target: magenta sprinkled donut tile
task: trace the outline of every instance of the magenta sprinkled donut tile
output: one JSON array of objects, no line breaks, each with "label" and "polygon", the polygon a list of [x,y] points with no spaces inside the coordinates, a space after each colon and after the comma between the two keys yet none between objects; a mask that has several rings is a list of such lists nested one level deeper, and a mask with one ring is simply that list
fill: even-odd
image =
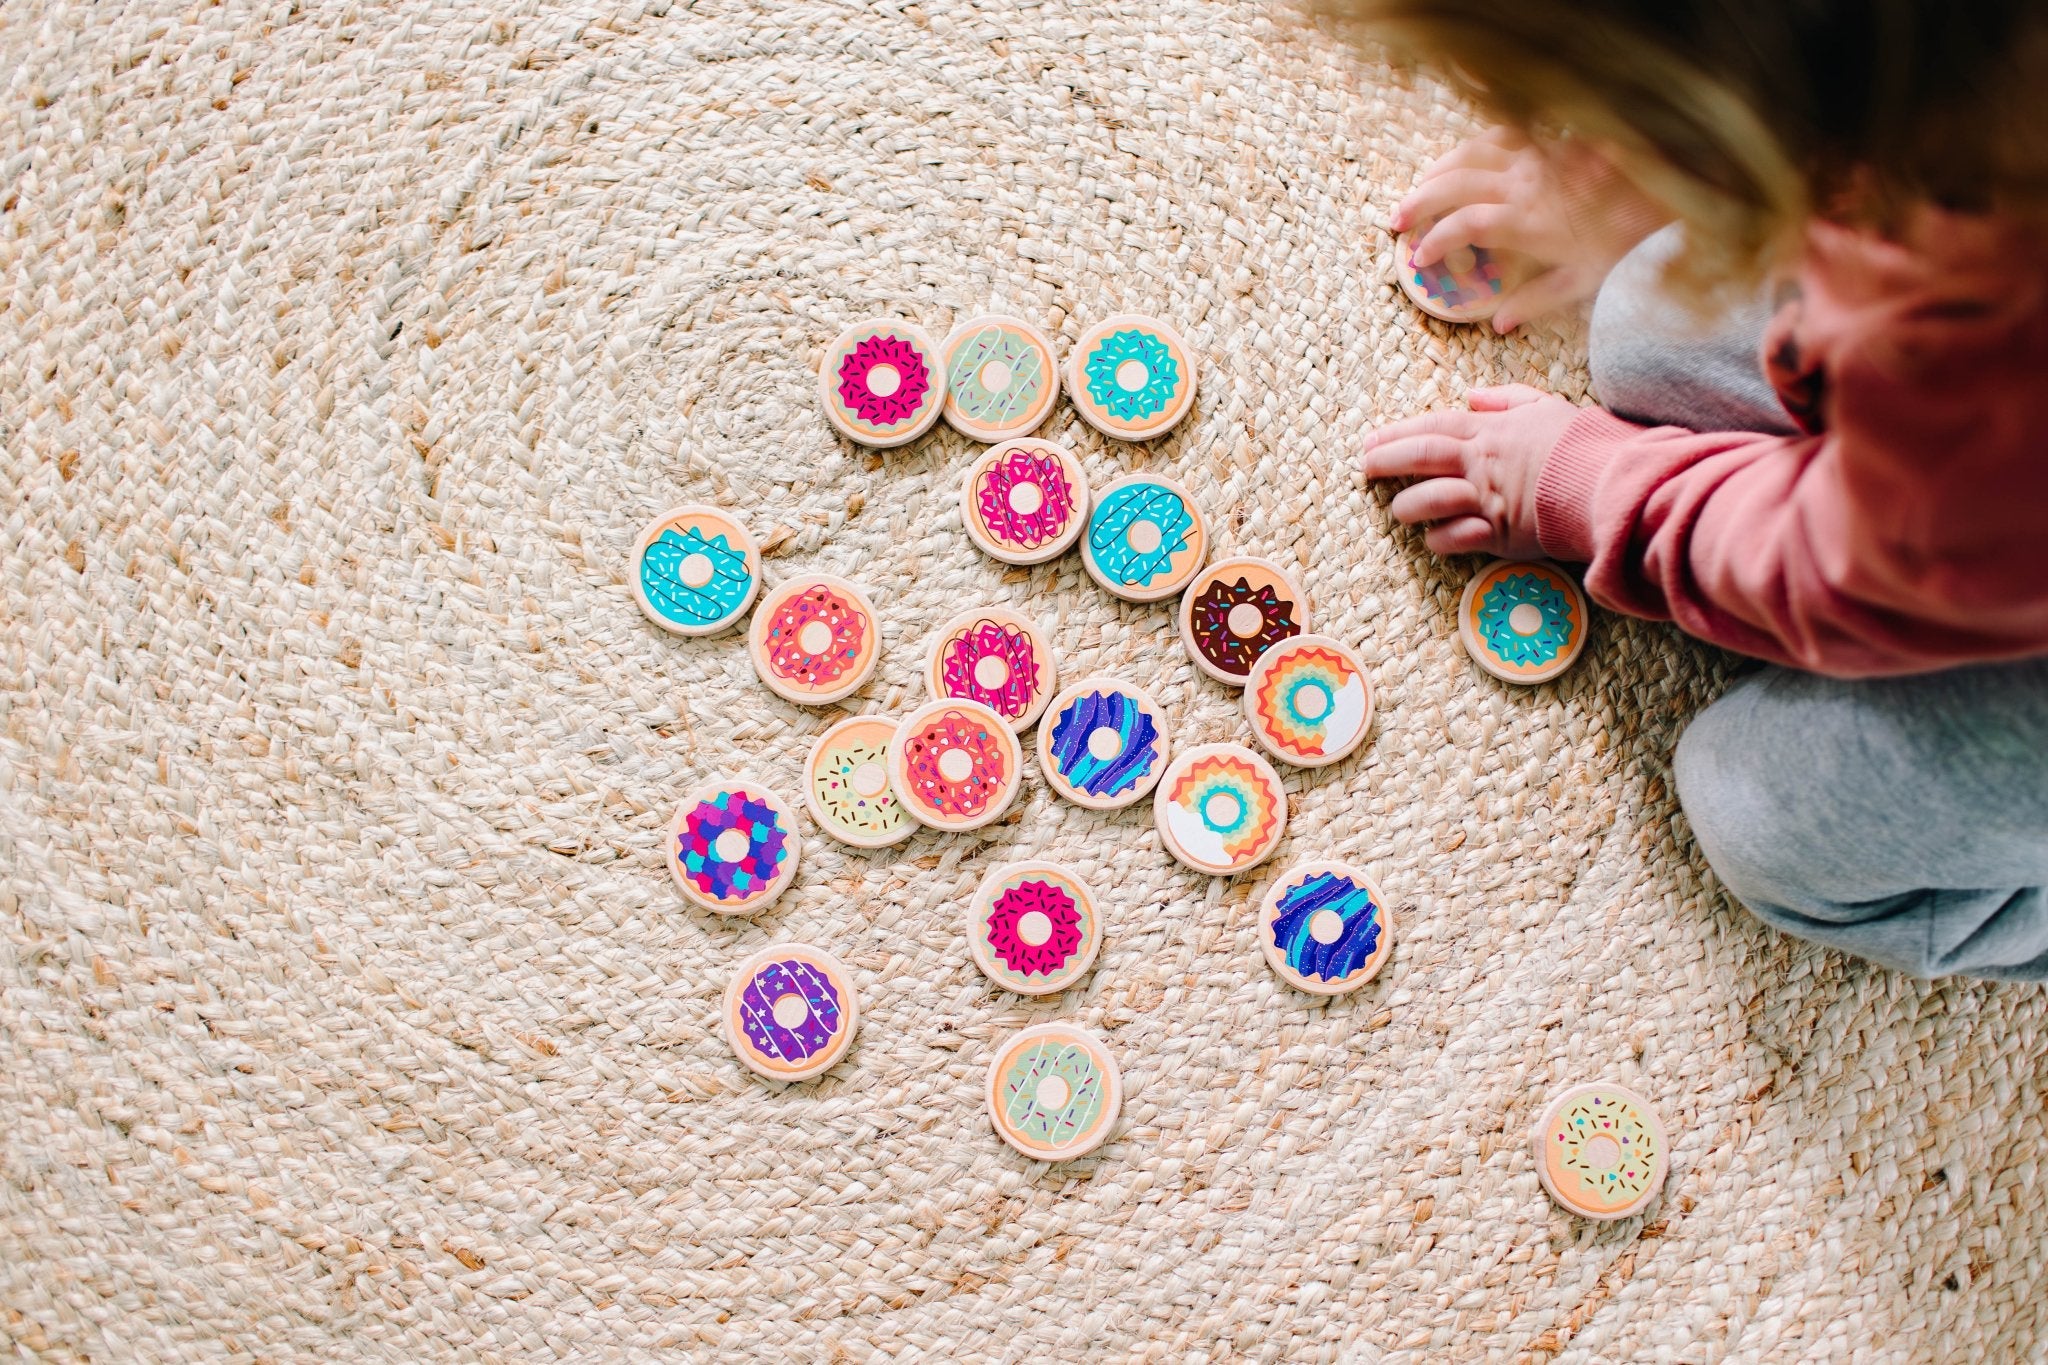
[{"label": "magenta sprinkled donut tile", "polygon": [[851,1046],[858,1026],[859,1004],[854,978],[843,962],[822,949],[803,943],[782,943],[754,953],[737,967],[723,996],[722,1025],[729,1046],[743,1064],[760,1075],[775,1080],[798,1081],[819,1075],[835,1064]]},{"label": "magenta sprinkled donut tile", "polygon": [[991,607],[962,613],[940,629],[927,659],[927,683],[935,697],[977,701],[1001,715],[1014,731],[1022,732],[1039,718],[1057,685],[1057,671],[1048,636],[1033,620],[1007,608]]},{"label": "magenta sprinkled donut tile", "polygon": [[946,396],[940,353],[926,332],[912,323],[891,319],[870,319],[846,327],[826,350],[820,366],[818,383],[821,406],[831,424],[850,439],[871,447],[886,448],[904,444],[925,433],[938,420]]},{"label": "magenta sprinkled donut tile", "polygon": [[1092,894],[1075,872],[1053,862],[1025,861],[998,867],[985,876],[970,904],[967,929],[971,956],[993,983],[1020,994],[1045,995],[1062,991],[1080,979],[1091,967],[1102,941],[1102,922]]},{"label": "magenta sprinkled donut tile", "polygon": [[1073,545],[1081,534],[1090,510],[1090,485],[1080,463],[1071,451],[1055,442],[1030,438],[1011,441],[988,450],[971,466],[963,486],[963,518],[971,540],[989,556],[1011,564],[1028,565],[1050,561]]}]

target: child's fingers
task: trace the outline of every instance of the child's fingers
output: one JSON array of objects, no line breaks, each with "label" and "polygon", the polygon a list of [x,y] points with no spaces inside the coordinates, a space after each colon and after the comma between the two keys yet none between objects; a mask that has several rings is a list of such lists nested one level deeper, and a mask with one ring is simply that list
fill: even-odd
[{"label": "child's fingers", "polygon": [[1428,479],[1403,489],[1391,500],[1390,510],[1398,521],[1409,524],[1438,522],[1480,513],[1480,494],[1474,484],[1463,478],[1441,477]]},{"label": "child's fingers", "polygon": [[1546,271],[1520,284],[1503,298],[1492,319],[1496,331],[1503,334],[1533,319],[1566,307],[1591,294],[1599,281],[1587,270],[1574,266],[1565,266]]},{"label": "child's fingers", "polygon": [[1398,232],[1408,230],[1412,225],[1440,217],[1457,208],[1476,203],[1504,203],[1507,198],[1507,181],[1499,172],[1479,169],[1459,169],[1427,179],[1400,202],[1393,215],[1393,229]]},{"label": "child's fingers", "polygon": [[1515,383],[1506,385],[1473,388],[1467,392],[1467,407],[1476,412],[1499,412],[1528,403],[1539,401],[1549,396],[1543,391],[1525,384]]},{"label": "child's fingers", "polygon": [[1483,135],[1460,144],[1433,162],[1418,176],[1418,184],[1458,170],[1474,169],[1498,172],[1508,169],[1513,161],[1513,153],[1494,141]]},{"label": "child's fingers", "polygon": [[1419,268],[1431,265],[1461,245],[1491,247],[1507,245],[1512,229],[1513,213],[1501,204],[1469,204],[1446,215],[1413,246],[1412,263]]},{"label": "child's fingers", "polygon": [[1424,434],[1404,437],[1374,447],[1362,460],[1363,471],[1368,479],[1433,476],[1462,474],[1465,467],[1466,441],[1442,435]]},{"label": "child's fingers", "polygon": [[1425,545],[1434,553],[1445,556],[1486,551],[1497,551],[1499,547],[1494,526],[1484,519],[1476,516],[1464,516],[1429,528],[1424,535]]}]

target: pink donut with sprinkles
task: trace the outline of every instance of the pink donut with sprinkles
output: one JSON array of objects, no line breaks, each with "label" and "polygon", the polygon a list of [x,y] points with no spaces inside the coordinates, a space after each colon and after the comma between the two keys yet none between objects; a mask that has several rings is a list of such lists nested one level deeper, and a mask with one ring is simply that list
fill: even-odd
[{"label": "pink donut with sprinkles", "polygon": [[[827,688],[851,671],[861,652],[867,627],[865,615],[852,603],[821,583],[789,599],[775,615],[770,628],[770,662],[778,674],[809,688]],[[823,623],[830,633],[830,644],[819,652],[806,647],[806,626],[813,622]]]},{"label": "pink donut with sprinkles", "polygon": [[1076,541],[1087,520],[1091,491],[1085,474],[1073,453],[1057,443],[1026,437],[992,448],[971,466],[963,490],[963,517],[971,538],[986,553],[1002,561],[1021,565],[1042,563],[1058,556]]},{"label": "pink donut with sprinkles", "polygon": [[909,714],[899,725],[889,752],[890,782],[905,810],[922,823],[937,829],[958,830],[977,828],[999,818],[1009,807],[1019,787],[1022,750],[1005,720],[991,709],[974,701],[949,699],[930,703]]},{"label": "pink donut with sprinkles", "polygon": [[1034,621],[1006,608],[993,606],[956,617],[942,628],[935,639],[928,665],[928,682],[934,697],[975,701],[997,712],[1014,731],[1021,731],[1037,721],[1057,684],[1055,662],[1048,637]]}]

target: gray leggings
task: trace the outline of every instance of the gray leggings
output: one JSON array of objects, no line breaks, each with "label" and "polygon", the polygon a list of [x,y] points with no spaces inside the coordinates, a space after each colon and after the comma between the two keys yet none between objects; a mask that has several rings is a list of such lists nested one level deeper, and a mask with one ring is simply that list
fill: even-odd
[{"label": "gray leggings", "polygon": [[[1762,920],[1790,933],[1920,976],[1951,974],[2048,981],[2048,659],[1884,680],[1840,681],[1771,666],[1746,676],[1696,718],[1681,738],[1674,764],[1678,794],[1701,848],[1723,884]],[[1741,309],[1702,331],[1655,287],[1662,258],[1677,247],[1675,230],[1667,228],[1618,265],[1596,299],[1589,341],[1595,392],[1605,406],[1635,421],[1722,430],[1789,430],[1758,363],[1764,307]]]}]

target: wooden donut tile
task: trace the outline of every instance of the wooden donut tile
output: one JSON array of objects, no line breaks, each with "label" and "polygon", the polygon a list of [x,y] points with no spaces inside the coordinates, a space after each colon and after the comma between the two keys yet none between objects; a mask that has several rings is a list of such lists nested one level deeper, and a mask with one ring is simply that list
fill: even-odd
[{"label": "wooden donut tile", "polygon": [[681,894],[696,906],[723,914],[752,915],[768,907],[792,882],[800,860],[801,840],[791,808],[772,791],[746,777],[708,782],[684,796],[668,826],[665,856],[670,874]]},{"label": "wooden donut tile", "polygon": [[821,734],[810,751],[805,770],[804,802],[818,828],[843,843],[862,849],[895,846],[919,828],[897,800],[889,781],[887,760],[897,723],[886,717],[858,716],[840,721]]},{"label": "wooden donut tile", "polygon": [[938,631],[927,659],[926,681],[934,697],[974,700],[1001,714],[1013,731],[1021,733],[1039,719],[1057,686],[1057,666],[1048,636],[1035,621],[1005,607],[989,607],[961,613]]},{"label": "wooden donut tile", "polygon": [[984,452],[970,467],[962,488],[963,520],[972,541],[987,555],[1009,564],[1030,565],[1051,561],[1075,543],[1087,524],[1091,505],[1089,481],[1077,457],[1062,444],[1036,438],[1023,438],[1003,443]]},{"label": "wooden donut tile", "polygon": [[1531,1139],[1541,1183],[1554,1200],[1567,1210],[1590,1220],[1609,1221],[1627,1218],[1642,1210],[1658,1194],[1669,1172],[1669,1141],[1658,1113],[1643,1096],[1626,1086],[1601,1083],[1573,1086],[1552,1099],[1532,1131]]},{"label": "wooden donut tile", "polygon": [[736,968],[722,999],[722,1027],[728,1045],[744,1066],[771,1080],[802,1081],[830,1069],[852,1045],[859,1023],[858,987],[850,970],[834,955],[807,943],[782,943],[758,951]]},{"label": "wooden donut tile", "polygon": [[1447,323],[1468,323],[1489,320],[1497,309],[1507,284],[1507,262],[1500,254],[1483,247],[1459,246],[1430,267],[1418,269],[1413,263],[1413,246],[1436,224],[1436,219],[1396,238],[1395,247],[1396,280],[1420,310]]},{"label": "wooden donut tile", "polygon": [[633,556],[632,579],[636,601],[649,620],[666,631],[685,636],[707,636],[727,629],[745,614],[761,588],[759,548],[740,520],[720,508],[692,504],[672,508],[647,526],[637,540]]},{"label": "wooden donut tile", "polygon": [[1181,591],[1198,574],[1208,549],[1207,526],[1196,502],[1178,482],[1156,474],[1133,474],[1114,481],[1098,494],[1081,540],[1084,568],[1106,590],[1131,602],[1161,601]]},{"label": "wooden donut tile", "polygon": [[1279,775],[1261,755],[1238,744],[1207,744],[1180,753],[1171,760],[1154,794],[1155,822],[1167,850],[1187,867],[1211,875],[1233,875],[1257,866],[1275,851],[1284,833],[1287,816],[1287,798]]},{"label": "wooden donut tile", "polygon": [[1001,442],[1028,435],[1050,415],[1060,392],[1058,366],[1052,341],[1039,327],[1017,317],[990,314],[973,317],[958,324],[940,345],[941,370],[945,383],[943,414],[949,425],[974,440]]},{"label": "wooden donut tile", "polygon": [[1259,921],[1260,945],[1270,967],[1283,981],[1307,993],[1332,996],[1359,989],[1377,974],[1391,953],[1395,929],[1384,894],[1366,873],[1348,864],[1326,859],[1294,864],[1272,881],[1261,899]]},{"label": "wooden donut tile", "polygon": [[939,830],[962,831],[982,827],[1003,816],[1021,788],[1022,747],[1006,721],[989,707],[970,700],[940,699],[919,708],[901,721],[891,745],[889,763],[891,786],[906,812],[921,823]]},{"label": "wooden donut tile", "polygon": [[1553,679],[1568,669],[1583,652],[1589,632],[1590,615],[1583,592],[1570,575],[1554,564],[1541,561],[1517,562],[1497,560],[1484,567],[1467,583],[1459,602],[1458,631],[1461,644],[1482,670],[1509,683],[1535,684]]},{"label": "wooden donut tile", "polygon": [[1029,860],[997,867],[984,878],[971,900],[966,923],[970,951],[978,967],[996,985],[1020,994],[1039,996],[1058,993],[1077,982],[1091,968],[1102,941],[1102,919],[1092,893],[1076,873],[1057,863]]},{"label": "wooden donut tile", "polygon": [[1202,672],[1227,685],[1242,687],[1260,656],[1280,642],[1311,629],[1309,606],[1296,581],[1274,562],[1258,557],[1239,557],[1215,562],[1197,574],[1184,591],[1179,612],[1179,631],[1190,658]]},{"label": "wooden donut tile", "polygon": [[845,328],[825,351],[819,369],[818,396],[826,418],[843,436],[872,448],[889,448],[906,444],[927,432],[940,416],[945,400],[944,370],[938,349],[924,329],[901,319],[877,318],[860,321]]},{"label": "wooden donut tile", "polygon": [[1072,1023],[1052,1022],[1025,1029],[1001,1042],[991,1060],[985,1091],[988,1114],[999,1136],[1025,1156],[1048,1163],[1069,1160],[1090,1153],[1110,1135],[1120,1113],[1122,1090],[1118,1067],[1106,1044],[1093,1032]]},{"label": "wooden donut tile", "polygon": [[1050,786],[1065,799],[1084,807],[1103,810],[1122,808],[1137,802],[1153,789],[1168,764],[1170,747],[1165,717],[1157,702],[1140,687],[1111,678],[1093,675],[1064,688],[1048,706],[1037,735],[1038,762]]},{"label": "wooden donut tile", "polygon": [[766,591],[754,614],[748,634],[749,654],[761,682],[780,697],[800,705],[822,706],[848,697],[865,683],[877,665],[880,649],[880,624],[872,604],[860,587],[834,575],[815,573],[798,576]]},{"label": "wooden donut tile", "polygon": [[1245,717],[1261,747],[1278,760],[1300,767],[1323,767],[1340,761],[1360,747],[1370,731],[1374,712],[1374,695],[1368,671],[1355,651],[1334,637],[1310,633],[1292,637],[1261,655],[1245,684],[1242,700]]},{"label": "wooden donut tile", "polygon": [[1167,431],[1193,408],[1198,372],[1192,353],[1175,329],[1157,318],[1121,313],[1084,329],[1068,359],[1068,395],[1077,414],[1107,436],[1130,441],[1146,441]]}]

